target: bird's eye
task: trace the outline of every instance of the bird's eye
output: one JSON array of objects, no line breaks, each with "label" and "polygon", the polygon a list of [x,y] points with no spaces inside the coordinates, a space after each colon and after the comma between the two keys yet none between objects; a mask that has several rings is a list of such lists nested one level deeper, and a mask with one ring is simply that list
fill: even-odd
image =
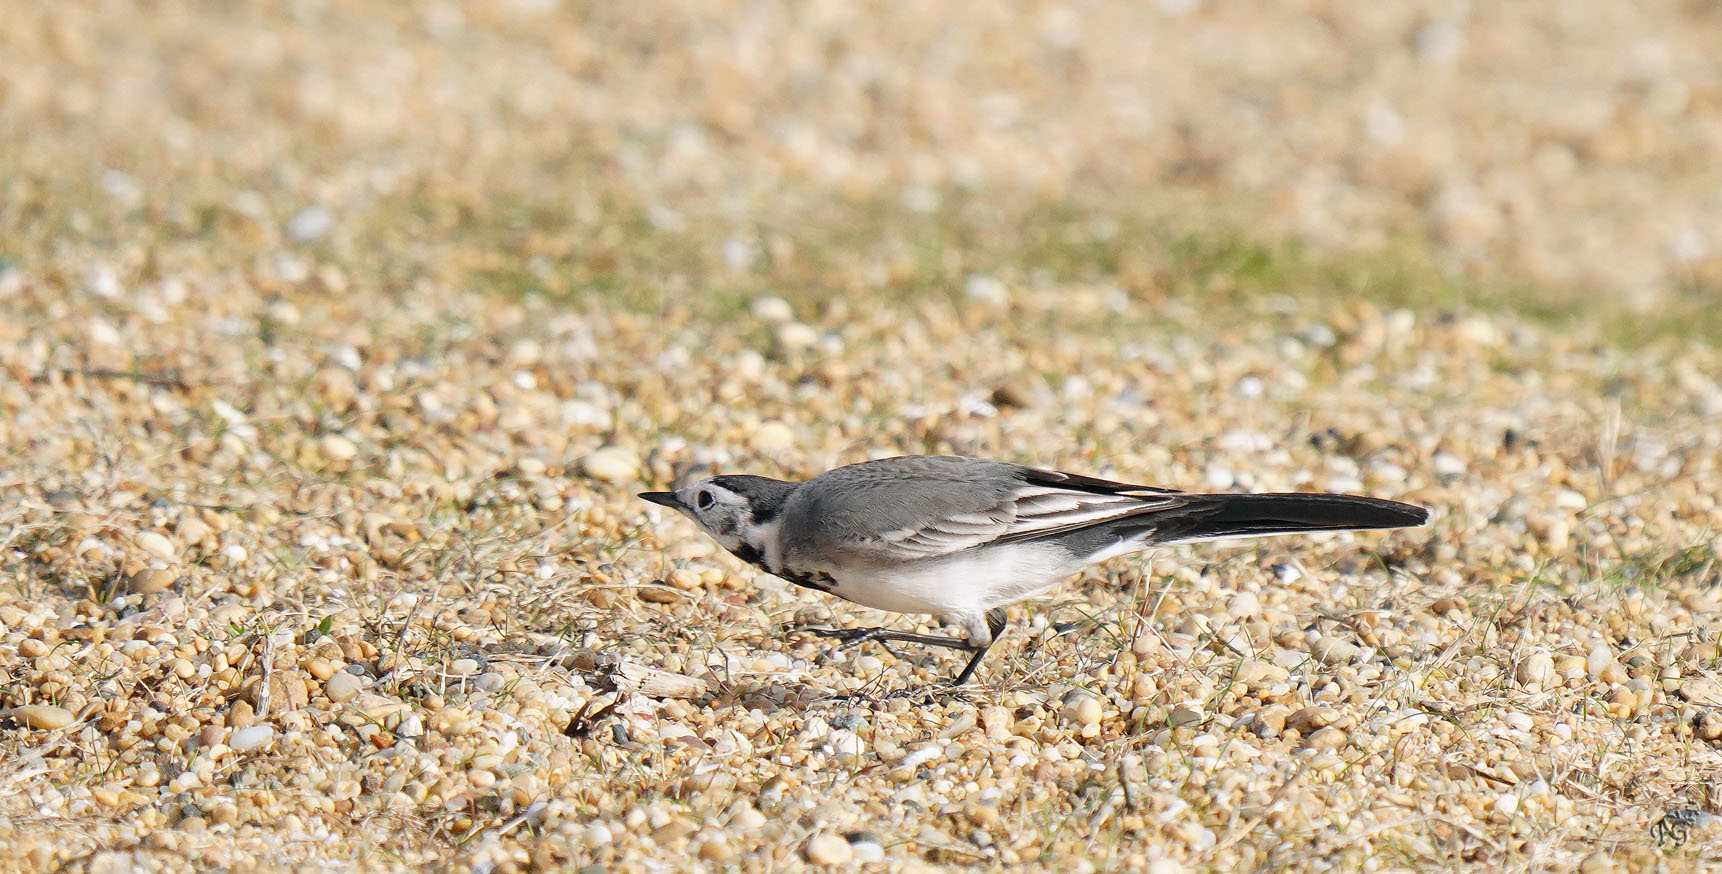
[{"label": "bird's eye", "polygon": [[714,504],[715,499],[711,491],[703,490],[696,495],[696,507],[701,510],[708,509]]}]

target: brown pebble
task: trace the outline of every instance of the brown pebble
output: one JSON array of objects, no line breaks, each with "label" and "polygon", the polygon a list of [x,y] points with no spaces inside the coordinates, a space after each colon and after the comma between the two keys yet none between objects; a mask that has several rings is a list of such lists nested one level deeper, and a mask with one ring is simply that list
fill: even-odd
[{"label": "brown pebble", "polygon": [[131,575],[126,582],[125,590],[130,594],[147,595],[167,590],[176,582],[176,576],[172,572],[164,569],[146,568]]},{"label": "brown pebble", "polygon": [[255,724],[255,711],[250,701],[240,700],[234,703],[230,709],[227,719],[228,725],[234,729],[242,729]]},{"label": "brown pebble", "polygon": [[75,715],[68,709],[52,705],[28,705],[13,709],[11,715],[14,720],[29,727],[42,730],[52,730],[62,728],[72,723]]},{"label": "brown pebble", "polygon": [[661,604],[671,604],[680,602],[686,597],[670,587],[661,585],[643,586],[637,590],[638,597],[644,601]]},{"label": "brown pebble", "polygon": [[1322,728],[1332,725],[1338,719],[1338,713],[1328,708],[1317,706],[1308,706],[1297,711],[1285,720],[1285,726],[1307,736]]},{"label": "brown pebble", "polygon": [[1264,707],[1256,712],[1252,721],[1252,728],[1259,737],[1277,737],[1285,730],[1290,712],[1286,706],[1276,704]]}]

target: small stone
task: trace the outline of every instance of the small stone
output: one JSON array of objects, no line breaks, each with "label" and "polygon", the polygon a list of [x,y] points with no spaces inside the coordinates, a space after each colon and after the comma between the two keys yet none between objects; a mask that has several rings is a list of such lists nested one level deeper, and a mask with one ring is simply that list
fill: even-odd
[{"label": "small stone", "polygon": [[1253,592],[1239,592],[1231,598],[1227,609],[1228,615],[1236,619],[1241,619],[1257,616],[1261,611],[1261,605],[1259,599]]},{"label": "small stone", "polygon": [[808,861],[818,865],[833,866],[845,864],[852,860],[853,852],[848,841],[836,834],[829,832],[821,832],[808,839],[805,848],[805,855]]},{"label": "small stone", "polygon": [[449,673],[454,676],[459,677],[471,676],[479,672],[481,665],[478,660],[471,658],[461,658],[453,661],[449,666]]},{"label": "small stone", "polygon": [[1289,681],[1290,675],[1288,669],[1272,663],[1258,660],[1250,660],[1240,663],[1233,681],[1252,687],[1270,686]]},{"label": "small stone", "polygon": [[984,828],[996,825],[999,821],[998,809],[996,804],[981,802],[972,802],[965,807],[964,814],[966,819],[973,825]]},{"label": "small stone", "polygon": [[709,861],[718,862],[725,862],[732,858],[736,852],[726,836],[718,834],[708,837],[699,844],[698,856]]},{"label": "small stone", "polygon": [[1551,516],[1529,520],[1528,525],[1550,553],[1561,553],[1568,548],[1570,540],[1570,525],[1563,516]]},{"label": "small stone", "polygon": [[328,207],[321,204],[314,204],[300,209],[288,220],[284,229],[288,237],[296,242],[304,243],[313,241],[327,234],[334,224],[334,212]]},{"label": "small stone", "polygon": [[319,442],[319,450],[327,460],[338,463],[344,463],[352,460],[358,453],[358,446],[352,441],[339,433],[331,433],[323,436]]},{"label": "small stone", "polygon": [[1586,673],[1593,679],[1601,679],[1603,672],[1609,667],[1617,664],[1616,657],[1610,648],[1605,643],[1596,643],[1589,652],[1585,660]]},{"label": "small stone", "polygon": [[1515,667],[1515,676],[1521,685],[1535,685],[1545,688],[1549,687],[1556,679],[1555,666],[1552,656],[1546,652],[1539,651],[1531,654],[1520,660]]},{"label": "small stone", "polygon": [[324,684],[324,692],[331,702],[342,703],[350,700],[357,696],[361,689],[361,683],[360,678],[346,671],[340,671],[331,675]]},{"label": "small stone", "polygon": [[179,520],[175,527],[175,533],[180,541],[189,545],[193,545],[201,543],[211,535],[211,530],[208,524],[195,516],[188,516]]},{"label": "small stone", "polygon": [[172,558],[176,553],[176,546],[165,536],[155,531],[144,531],[134,536],[134,541],[138,547],[149,553],[164,558]]},{"label": "small stone", "polygon": [[1338,713],[1331,709],[1318,706],[1308,706],[1297,711],[1285,720],[1285,725],[1303,735],[1308,736],[1322,728],[1332,725],[1338,718]]},{"label": "small stone", "polygon": [[1319,729],[1306,737],[1303,743],[1305,747],[1320,751],[1331,751],[1336,750],[1344,745],[1346,738],[1344,732],[1332,726],[1328,726]]},{"label": "small stone", "polygon": [[805,349],[814,345],[818,340],[818,332],[812,327],[802,323],[792,321],[779,325],[775,333],[777,344],[785,350],[794,351]]},{"label": "small stone", "polygon": [[995,406],[1003,408],[1027,408],[1033,406],[1037,396],[1036,388],[1026,380],[1013,380],[997,387],[990,396],[990,400]]},{"label": "small stone", "polygon": [[639,456],[628,450],[613,446],[606,446],[590,453],[581,460],[580,467],[583,473],[591,478],[615,484],[630,482],[638,477],[640,466]]},{"label": "small stone", "polygon": [[793,430],[781,421],[769,420],[760,424],[751,436],[750,444],[756,452],[779,452],[792,448],[795,444],[795,436]]},{"label": "small stone", "polygon": [[1204,716],[1198,711],[1188,708],[1174,708],[1168,715],[1166,723],[1168,728],[1177,728],[1201,722]]},{"label": "small stone", "polygon": [[1251,728],[1258,737],[1269,738],[1278,737],[1285,729],[1290,711],[1284,705],[1270,705],[1259,710],[1255,713],[1251,723]]},{"label": "small stone", "polygon": [[1682,681],[1679,687],[1680,696],[1690,702],[1701,706],[1722,708],[1722,683],[1707,677],[1694,677]]},{"label": "small stone", "polygon": [[1686,593],[1681,598],[1681,602],[1687,609],[1696,614],[1702,614],[1706,616],[1711,616],[1718,612],[1718,601],[1710,591],[1700,589]]},{"label": "small stone", "polygon": [[1441,477],[1454,477],[1464,475],[1468,469],[1467,463],[1459,456],[1447,451],[1443,450],[1435,453],[1431,459],[1431,465],[1434,472]]},{"label": "small stone", "polygon": [[775,324],[780,324],[792,321],[794,317],[794,312],[790,304],[781,297],[767,296],[754,300],[750,307],[751,313],[757,318],[763,321]]},{"label": "small stone", "polygon": [[1348,663],[1360,654],[1361,648],[1354,644],[1337,638],[1329,637],[1324,637],[1317,640],[1311,648],[1312,655],[1319,661],[1327,665],[1336,665]]},{"label": "small stone", "polygon": [[1065,696],[1061,714],[1065,720],[1075,725],[1084,727],[1099,724],[1103,713],[1101,701],[1092,694],[1079,690],[1075,690]]},{"label": "small stone", "polygon": [[32,728],[43,730],[52,730],[62,728],[72,723],[75,715],[68,709],[52,705],[27,705],[13,709],[12,718],[17,722]]},{"label": "small stone", "polygon": [[[851,838],[850,843],[855,862],[867,864],[883,861],[885,855],[882,843],[875,837],[868,835],[864,835],[858,838]],[[908,868],[903,871],[907,874]]]},{"label": "small stone", "polygon": [[1584,857],[1578,865],[1578,874],[1613,874],[1617,869],[1612,858],[1605,851],[1596,851]]},{"label": "small stone", "polygon": [[969,275],[965,283],[965,292],[970,299],[996,306],[1002,306],[1009,303],[1010,293],[1006,284],[993,276],[982,274]]},{"label": "small stone", "polygon": [[149,568],[134,573],[127,580],[125,591],[130,594],[147,595],[167,590],[174,584],[176,577],[173,572],[163,569]]},{"label": "small stone", "polygon": [[1722,712],[1710,709],[1704,709],[1694,722],[1694,729],[1700,739],[1712,742],[1722,738]]},{"label": "small stone", "polygon": [[651,585],[638,588],[636,592],[639,598],[650,603],[670,604],[682,602],[686,597],[673,588],[662,585]]},{"label": "small stone", "polygon": [[306,672],[319,681],[327,681],[339,671],[342,665],[333,661],[322,658],[312,658],[306,664]]},{"label": "small stone", "polygon": [[276,730],[268,725],[254,725],[249,727],[234,731],[228,740],[228,746],[236,752],[246,752],[263,747],[273,739]]}]

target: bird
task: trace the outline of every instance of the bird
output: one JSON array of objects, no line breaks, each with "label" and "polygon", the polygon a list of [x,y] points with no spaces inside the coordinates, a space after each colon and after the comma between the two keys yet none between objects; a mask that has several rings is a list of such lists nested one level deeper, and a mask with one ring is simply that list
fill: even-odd
[{"label": "bird", "polygon": [[1093,563],[1163,545],[1308,532],[1415,527],[1428,522],[1426,508],[1378,498],[1324,493],[1200,494],[972,457],[907,455],[849,464],[798,482],[746,474],[713,475],[672,491],[640,492],[639,498],[680,512],[737,558],[794,584],[890,613],[931,615],[963,632],[958,638],[884,628],[797,629],[837,639],[846,647],[870,641],[911,643],[967,651],[971,657],[951,685],[964,686],[1007,625],[1005,606],[1042,594]]}]

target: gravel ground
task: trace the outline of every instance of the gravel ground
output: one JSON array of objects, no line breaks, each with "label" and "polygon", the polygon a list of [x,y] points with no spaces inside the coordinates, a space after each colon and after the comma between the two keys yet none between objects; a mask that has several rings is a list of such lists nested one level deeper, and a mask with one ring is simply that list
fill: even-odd
[{"label": "gravel ground", "polygon": [[[0,532],[0,867],[22,870],[935,871],[1698,871],[1722,858],[1714,784],[1722,758],[1717,552],[1722,549],[1722,354],[1692,332],[1629,348],[1610,338],[1613,307],[1682,299],[1716,280],[1717,13],[1699,4],[1345,10],[1265,4],[928,5],[879,13],[842,4],[567,7],[523,0],[505,5],[27,5],[0,25]],[[711,469],[798,476],[902,451],[977,454],[1195,490],[1352,490],[1432,506],[1428,528],[1171,549],[1094,568],[1047,599],[1022,605],[972,687],[919,695],[961,660],[946,651],[839,650],[785,630],[801,622],[875,623],[885,617],[759,576],[635,493]],[[1460,306],[1434,276],[1495,276],[1605,301],[1563,323]],[[1394,304],[1359,300],[1375,283],[1399,283]],[[1271,241],[1284,233],[1311,242],[1313,262]]]}]

